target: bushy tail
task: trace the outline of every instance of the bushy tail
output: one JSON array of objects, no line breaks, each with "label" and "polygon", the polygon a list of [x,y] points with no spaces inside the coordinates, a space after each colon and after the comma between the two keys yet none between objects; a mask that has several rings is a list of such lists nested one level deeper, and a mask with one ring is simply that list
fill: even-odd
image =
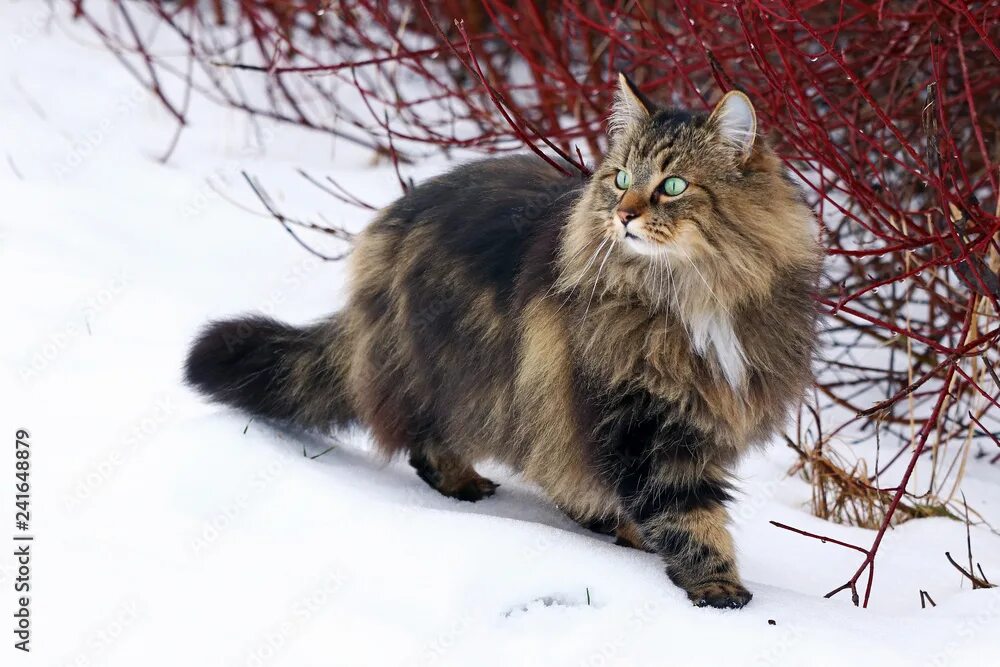
[{"label": "bushy tail", "polygon": [[324,429],[347,426],[354,418],[346,386],[348,344],[338,317],[304,329],[297,329],[260,315],[244,318],[213,322],[202,331],[189,352],[185,369],[186,382],[213,400],[244,410],[253,415],[289,422],[302,427]]}]

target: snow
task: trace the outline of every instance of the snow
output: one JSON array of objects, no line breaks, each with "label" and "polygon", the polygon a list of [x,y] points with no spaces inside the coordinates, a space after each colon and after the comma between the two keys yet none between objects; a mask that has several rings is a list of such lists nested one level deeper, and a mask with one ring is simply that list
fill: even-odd
[{"label": "snow", "polygon": [[[494,467],[483,471],[503,485],[495,497],[473,505],[444,498],[426,486],[401,462],[384,464],[369,456],[366,433],[346,434],[340,442],[280,431],[199,399],[180,384],[180,365],[192,336],[207,319],[253,310],[303,324],[343,304],[343,265],[315,261],[261,210],[239,172],[257,176],[284,209],[359,229],[369,216],[305,184],[295,169],[330,175],[364,199],[383,205],[399,192],[394,171],[352,145],[263,122],[256,129],[240,114],[194,99],[191,122],[166,165],[159,161],[174,134],[173,122],[83,26],[68,20],[68,7],[10,0],[0,5],[0,277],[4,319],[0,352],[4,434],[27,428],[32,442],[32,652],[22,656],[4,628],[3,664],[72,665],[390,665],[435,664],[653,665],[711,661],[729,665],[972,664],[998,654],[1000,589],[972,591],[942,554],[965,558],[965,525],[941,518],[911,521],[888,533],[877,562],[871,609],[854,609],[845,593],[829,601],[821,595],[844,582],[860,563],[860,554],[774,528],[771,520],[867,546],[874,532],[826,523],[807,513],[808,487],[786,474],[793,459],[781,445],[753,457],[740,470],[742,492],[732,511],[742,571],[756,598],[742,611],[696,609],[667,581],[657,557],[613,545],[573,524],[531,486]],[[972,506],[1000,525],[1000,491],[994,469],[972,460],[964,488]],[[1000,538],[983,527],[972,528],[973,552],[988,575],[1000,580]],[[14,560],[0,556],[0,608],[12,629]],[[443,158],[431,156],[406,172],[419,180],[447,168]],[[13,475],[0,474],[0,504],[12,515]],[[921,610],[918,590],[927,590],[939,606]]]}]

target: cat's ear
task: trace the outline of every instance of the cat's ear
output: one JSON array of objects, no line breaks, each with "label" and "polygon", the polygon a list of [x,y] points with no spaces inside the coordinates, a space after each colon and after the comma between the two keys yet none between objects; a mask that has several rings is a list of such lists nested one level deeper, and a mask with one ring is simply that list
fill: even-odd
[{"label": "cat's ear", "polygon": [[740,91],[730,91],[718,102],[710,117],[709,124],[715,127],[722,141],[736,149],[744,162],[750,156],[756,136],[756,115],[753,107],[748,97]]},{"label": "cat's ear", "polygon": [[654,105],[641,93],[636,85],[623,73],[619,73],[619,87],[616,93],[608,123],[608,133],[613,136],[635,124],[647,120],[654,109]]}]

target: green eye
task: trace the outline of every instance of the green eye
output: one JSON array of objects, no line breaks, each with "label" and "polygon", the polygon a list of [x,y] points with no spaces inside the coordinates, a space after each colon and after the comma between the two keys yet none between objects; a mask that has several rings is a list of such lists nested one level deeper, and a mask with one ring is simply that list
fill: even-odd
[{"label": "green eye", "polygon": [[621,190],[625,190],[629,187],[631,182],[631,178],[629,174],[624,170],[619,170],[616,175],[615,182],[616,187]]},{"label": "green eye", "polygon": [[663,184],[663,190],[666,195],[671,196],[677,196],[687,189],[688,183],[683,178],[677,177],[668,177]]}]

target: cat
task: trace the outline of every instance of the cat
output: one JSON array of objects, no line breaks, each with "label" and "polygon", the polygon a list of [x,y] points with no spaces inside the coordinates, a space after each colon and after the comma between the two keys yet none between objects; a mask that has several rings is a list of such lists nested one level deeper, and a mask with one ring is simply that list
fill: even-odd
[{"label": "cat", "polygon": [[731,91],[708,114],[658,107],[622,74],[609,122],[609,150],[590,178],[566,177],[534,155],[497,157],[466,164],[415,187],[382,210],[360,236],[353,252],[348,306],[313,326],[298,329],[258,315],[212,323],[199,335],[187,358],[186,381],[210,398],[260,416],[322,431],[359,425],[370,428],[379,451],[387,457],[404,453],[420,478],[443,495],[472,502],[493,495],[498,485],[475,472],[475,463],[498,460],[537,484],[557,505],[582,523],[612,525],[621,542],[660,554],[670,578],[696,605],[739,609],[753,598],[740,579],[725,506],[732,496],[731,472],[740,455],[777,433],[812,381],[811,362],[816,344],[817,313],[812,296],[822,265],[815,220],[803,194],[757,129],[755,110],[745,94]]}]

